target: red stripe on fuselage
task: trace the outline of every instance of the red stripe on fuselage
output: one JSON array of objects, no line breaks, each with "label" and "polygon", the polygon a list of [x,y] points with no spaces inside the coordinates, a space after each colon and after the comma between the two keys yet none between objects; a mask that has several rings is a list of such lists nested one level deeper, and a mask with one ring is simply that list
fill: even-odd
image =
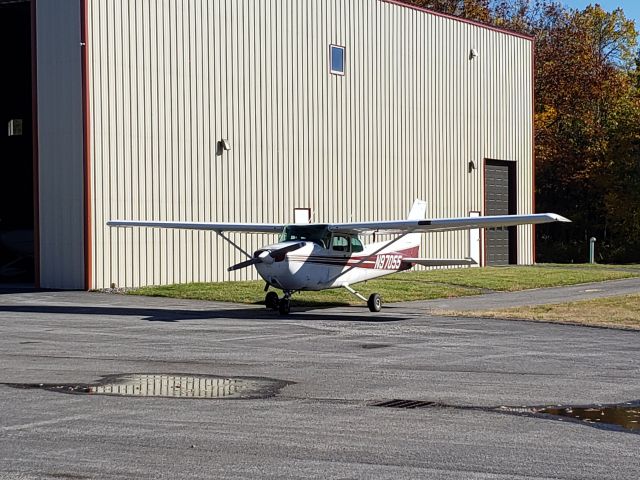
[{"label": "red stripe on fuselage", "polygon": [[398,256],[402,258],[408,258],[417,257],[420,248],[417,246],[404,250],[381,253],[373,255],[352,255],[343,257],[319,255],[304,256],[287,254],[286,260],[306,263],[319,264],[337,267],[352,267],[370,269],[376,269],[377,265],[384,265],[382,268],[378,267],[377,269],[384,270],[407,270],[412,266],[402,261],[399,266],[392,268],[386,268],[387,264],[386,260],[381,262],[378,257],[390,258],[388,257]]}]

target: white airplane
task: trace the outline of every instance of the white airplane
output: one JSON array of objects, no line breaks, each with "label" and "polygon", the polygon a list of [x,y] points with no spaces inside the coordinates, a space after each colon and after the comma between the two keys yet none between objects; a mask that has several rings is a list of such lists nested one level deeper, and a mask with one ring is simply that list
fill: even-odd
[{"label": "white airplane", "polygon": [[[229,272],[254,265],[261,277],[265,280],[266,306],[283,314],[290,313],[290,299],[293,293],[301,291],[315,291],[336,288],[344,288],[367,303],[370,311],[377,312],[381,310],[381,299],[379,293],[374,293],[367,299],[351,287],[355,284],[408,269],[415,265],[441,266],[471,265],[477,263],[471,259],[431,259],[418,257],[422,233],[470,229],[507,227],[525,224],[537,224],[571,221],[554,213],[518,215],[425,219],[426,205],[424,201],[416,200],[406,220],[323,224],[208,223],[153,221],[108,221],[107,225],[113,227],[145,227],[202,230],[213,231],[249,258],[228,268]],[[280,233],[279,242],[262,248],[250,255],[225,235],[226,232],[261,233]],[[396,235],[392,240],[372,243],[364,245],[358,236],[371,234]],[[283,291],[283,297],[279,298],[276,292],[268,291],[270,286]]]}]

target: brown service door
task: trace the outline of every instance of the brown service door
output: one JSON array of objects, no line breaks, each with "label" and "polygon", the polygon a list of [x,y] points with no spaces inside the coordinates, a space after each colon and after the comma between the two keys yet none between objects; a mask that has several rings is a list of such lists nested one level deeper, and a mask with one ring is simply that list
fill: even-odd
[{"label": "brown service door", "polygon": [[[516,175],[516,163],[509,161],[487,160],[485,164],[485,215],[500,215],[517,214],[515,181]],[[501,229],[487,229],[485,234],[486,256],[486,264],[490,266],[517,264],[517,227],[510,227]]]}]

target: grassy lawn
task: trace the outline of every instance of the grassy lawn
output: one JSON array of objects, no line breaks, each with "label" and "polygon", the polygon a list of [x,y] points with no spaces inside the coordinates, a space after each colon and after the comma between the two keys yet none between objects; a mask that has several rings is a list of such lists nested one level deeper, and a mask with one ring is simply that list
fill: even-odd
[{"label": "grassy lawn", "polygon": [[587,263],[579,264],[555,264],[549,263],[543,265],[546,267],[566,268],[587,269],[611,269],[629,271],[635,271],[640,273],[640,264],[621,264],[617,265],[601,264],[591,264]]},{"label": "grassy lawn", "polygon": [[640,270],[622,270],[606,265],[594,265],[587,268],[577,268],[573,265],[569,266],[548,265],[540,265],[527,267],[506,267],[470,268],[432,271],[421,271],[411,272],[411,275],[415,275],[417,280],[425,280],[495,291],[517,291],[536,288],[571,285],[640,276]]},{"label": "grassy lawn", "polygon": [[[129,294],[215,301],[254,304],[258,304],[264,301],[264,282],[226,282],[213,284],[203,283],[149,287],[145,287],[126,292]],[[395,302],[424,299],[444,298],[479,294],[481,290],[451,285],[431,284],[427,282],[417,282],[411,279],[400,279],[388,278],[357,285],[356,289],[366,296],[373,292],[379,292],[385,302]],[[335,289],[318,292],[299,292],[294,297],[296,305],[307,306],[323,306],[360,305],[364,303],[343,289]]]},{"label": "grassy lawn", "polygon": [[[379,292],[384,302],[395,302],[441,298],[447,298],[481,294],[487,291],[514,291],[537,288],[578,284],[640,276],[640,269],[624,269],[598,265],[587,268],[576,268],[572,266],[543,265],[528,267],[505,267],[471,268],[404,272],[355,286],[365,297],[374,292]],[[247,282],[203,283],[138,288],[127,292],[128,294],[255,304],[261,303],[264,298],[264,281]],[[302,292],[294,296],[296,304],[312,306],[359,305],[363,303],[343,289],[318,292]]]},{"label": "grassy lawn", "polygon": [[464,312],[446,312],[447,315],[509,319],[521,319],[583,325],[613,327],[640,330],[640,295],[632,295],[628,296],[620,296],[558,304],[514,308],[492,311]]}]

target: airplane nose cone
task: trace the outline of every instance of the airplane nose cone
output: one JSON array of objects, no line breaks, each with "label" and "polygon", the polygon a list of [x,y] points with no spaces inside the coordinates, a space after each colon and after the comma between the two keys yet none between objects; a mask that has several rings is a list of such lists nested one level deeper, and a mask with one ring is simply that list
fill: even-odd
[{"label": "airplane nose cone", "polygon": [[271,251],[269,250],[259,250],[254,253],[254,258],[260,258],[261,262],[269,265],[274,263],[275,259],[270,255]]}]

